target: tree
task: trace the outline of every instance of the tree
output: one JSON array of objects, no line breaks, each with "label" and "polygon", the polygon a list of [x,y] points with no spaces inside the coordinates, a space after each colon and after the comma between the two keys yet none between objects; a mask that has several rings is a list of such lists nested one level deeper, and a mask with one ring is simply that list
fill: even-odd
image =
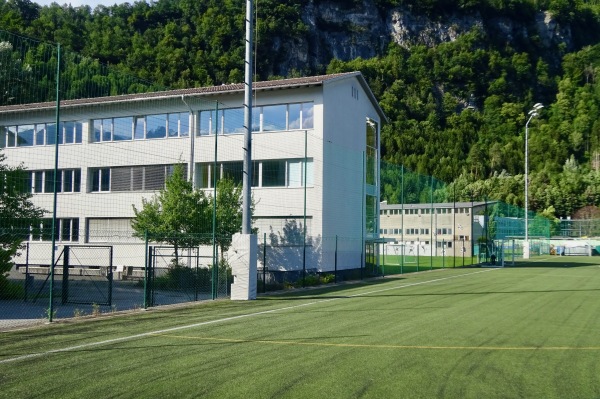
[{"label": "tree", "polygon": [[29,234],[30,226],[40,225],[40,219],[46,211],[35,206],[31,201],[32,194],[27,188],[28,176],[22,166],[14,167],[5,165],[5,155],[0,152],[0,278],[0,298],[9,295],[8,289],[7,274],[13,266],[13,258],[22,247],[22,243]]},{"label": "tree", "polygon": [[174,166],[172,174],[167,178],[164,189],[162,189],[149,200],[143,199],[140,211],[133,205],[135,217],[132,221],[132,227],[134,231],[134,236],[156,242],[163,242],[174,246],[175,262],[179,265],[179,248],[191,247],[210,243],[211,222],[210,224],[211,208],[208,199],[203,191],[194,189],[191,182],[186,180],[183,163]]},{"label": "tree", "polygon": [[[232,242],[232,236],[236,233],[241,232],[242,224],[243,201],[242,192],[242,187],[235,184],[233,179],[222,179],[217,183],[216,222],[216,242],[219,247],[221,255],[222,262],[224,254],[229,248]],[[213,209],[213,197],[209,196],[210,209]],[[254,208],[253,203],[250,207]]]}]

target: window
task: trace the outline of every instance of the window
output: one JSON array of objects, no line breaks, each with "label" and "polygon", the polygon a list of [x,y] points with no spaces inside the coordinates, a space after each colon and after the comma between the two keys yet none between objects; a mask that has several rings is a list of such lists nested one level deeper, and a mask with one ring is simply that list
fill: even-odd
[{"label": "window", "polygon": [[80,143],[82,142],[83,124],[80,122],[65,122],[63,126],[64,130],[64,144],[69,144]]},{"label": "window", "polygon": [[62,129],[58,129],[58,133],[57,131],[56,124],[54,123],[50,123],[46,124],[46,144],[49,145],[55,145],[57,142],[57,132],[58,134],[58,143],[62,143],[62,135],[61,133]]},{"label": "window", "polygon": [[[81,182],[81,169],[64,169],[62,170],[58,170],[57,177],[58,177],[57,184],[57,192],[80,192]],[[52,193],[54,186],[54,170],[43,170],[39,171],[31,171],[29,179],[31,187],[31,192],[36,193]]]},{"label": "window", "polygon": [[306,186],[313,186],[313,182],[312,178],[314,174],[313,171],[313,162],[307,162],[306,165],[306,172],[304,167],[305,163],[303,160],[298,160],[294,161],[288,161],[287,182],[287,187],[303,187],[305,181],[304,177],[306,174]]},{"label": "window", "polygon": [[113,123],[113,141],[123,141],[132,140],[133,133],[132,129],[133,123],[133,117],[126,117],[122,118],[114,118]]},{"label": "window", "polygon": [[[55,238],[57,241],[68,242],[79,242],[79,218],[56,218],[55,233]],[[37,241],[52,241],[52,219],[48,218],[43,218],[39,226],[34,226],[32,229],[32,240]]]},{"label": "window", "polygon": [[[303,160],[266,160],[264,161],[253,161],[252,172],[252,181],[251,183],[253,187],[302,187],[304,183],[304,179],[305,165]],[[233,180],[237,184],[242,184],[243,174],[243,164],[240,160],[233,162],[224,162],[217,165],[217,181],[223,178],[228,178]],[[196,164],[196,185],[200,188],[210,188],[214,187],[213,183],[214,167],[212,163]],[[307,186],[314,186],[314,174],[313,161],[309,159],[306,165],[306,180]]]},{"label": "window", "polygon": [[147,128],[146,137],[148,139],[166,138],[167,114],[160,114],[158,115],[151,115],[146,117]]},{"label": "window", "polygon": [[286,113],[287,105],[272,105],[270,106],[264,106],[262,113],[262,120],[263,126],[262,131],[273,131],[286,130]]},{"label": "window", "polygon": [[91,169],[91,192],[102,192],[109,191],[110,185],[110,176],[111,168],[98,168],[96,169]]},{"label": "window", "polygon": [[19,147],[34,146],[34,135],[35,129],[34,125],[22,125],[17,127],[18,132],[17,135],[17,146]]},{"label": "window", "polygon": [[281,187],[285,186],[285,168],[286,164],[284,160],[273,160],[269,161],[262,161],[262,187]]},{"label": "window", "polygon": [[[313,103],[309,103],[283,104],[257,106],[253,108],[252,131],[257,132],[263,131],[264,132],[301,129],[311,129],[314,127],[313,116]],[[231,108],[218,111],[218,116],[215,110],[200,111],[199,116],[199,135],[205,135],[214,134],[218,131],[221,134],[244,133],[244,108]]]},{"label": "window", "polygon": [[135,242],[138,240],[133,235],[133,230],[131,226],[131,219],[127,218],[89,218],[87,222],[86,242],[109,242],[118,239],[119,242]]},{"label": "window", "polygon": [[11,147],[28,147],[45,145],[68,144],[81,143],[83,131],[83,122],[61,122],[57,131],[56,127],[56,123],[43,123],[13,126],[0,126],[0,148]]},{"label": "window", "polygon": [[[106,119],[94,120],[93,125],[94,126],[93,139],[94,142],[99,142],[104,141],[104,142],[113,140],[113,120],[110,118],[104,118]],[[118,129],[122,131],[122,125]]]},{"label": "window", "polygon": [[113,126],[112,119],[103,119],[102,122],[102,141],[110,141],[112,140]]},{"label": "window", "polygon": [[[145,191],[158,190],[164,188],[166,179],[172,172],[172,165],[148,165],[146,166],[133,166],[93,169],[91,173],[92,183],[92,192],[103,191],[121,192],[134,191]],[[187,167],[184,171],[184,175],[187,179]],[[98,182],[102,183],[102,186],[98,186]]]},{"label": "window", "polygon": [[289,120],[289,124],[288,125],[290,130],[296,129],[300,129],[301,127],[301,118],[302,104],[289,104],[289,112],[288,116]]},{"label": "window", "polygon": [[314,103],[303,103],[302,106],[302,123],[301,128],[304,129],[312,129],[314,126],[313,104]]},{"label": "window", "polygon": [[7,135],[7,142],[6,146],[9,147],[14,147],[16,146],[17,138],[17,126],[13,126],[8,128]]},{"label": "window", "polygon": [[145,121],[145,117],[135,117],[133,120],[134,125],[133,127],[134,135],[134,139],[136,140],[140,140],[144,139],[145,135],[145,128],[146,126]]},{"label": "window", "polygon": [[212,110],[202,111],[199,114],[200,121],[199,122],[199,135],[207,135],[214,134],[216,130],[216,111]]},{"label": "window", "polygon": [[225,134],[244,133],[245,129],[244,128],[244,108],[235,108],[233,109],[227,109],[223,110],[222,129],[219,129]]},{"label": "window", "polygon": [[35,127],[35,145],[38,146],[45,145],[45,131],[46,125],[44,124],[37,124]]}]

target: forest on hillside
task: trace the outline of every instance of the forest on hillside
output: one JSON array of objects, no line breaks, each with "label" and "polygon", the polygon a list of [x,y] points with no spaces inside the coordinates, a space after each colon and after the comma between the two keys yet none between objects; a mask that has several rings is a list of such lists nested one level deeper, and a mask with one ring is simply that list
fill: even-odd
[{"label": "forest on hillside", "polygon": [[[364,74],[390,121],[382,129],[382,154],[385,161],[446,182],[450,189],[438,193],[438,200],[450,200],[446,193],[456,193],[457,199],[489,198],[520,206],[524,204],[524,134],[528,113],[534,103],[544,103],[544,110],[529,124],[530,207],[551,216],[570,216],[583,207],[600,205],[600,1],[560,0],[257,0],[256,79],[263,80],[285,77],[358,70]],[[160,0],[149,3],[141,1],[108,7],[74,7],[56,4],[41,7],[29,0],[0,0],[0,29],[48,42],[57,43],[74,52],[100,61],[123,73],[134,75],[160,86],[175,88],[202,86],[242,81],[244,49],[244,0]],[[284,58],[316,28],[352,36],[355,25],[334,25],[318,18],[314,25],[309,24],[303,10],[323,3],[342,14],[366,3],[372,4],[382,20],[394,10],[404,10],[432,21],[443,21],[451,17],[475,15],[483,21],[455,39],[434,45],[416,44],[406,47],[389,39],[375,57],[347,59],[324,58],[287,71],[284,76],[273,73]],[[570,37],[562,43],[545,44],[535,26],[540,13],[546,13]],[[516,25],[521,33],[508,40],[489,29],[492,20],[499,18]],[[398,200],[397,187],[387,187],[382,194],[392,203]],[[313,57],[309,50],[297,57]],[[8,97],[0,97],[6,106]],[[13,59],[26,59],[21,54]]]}]

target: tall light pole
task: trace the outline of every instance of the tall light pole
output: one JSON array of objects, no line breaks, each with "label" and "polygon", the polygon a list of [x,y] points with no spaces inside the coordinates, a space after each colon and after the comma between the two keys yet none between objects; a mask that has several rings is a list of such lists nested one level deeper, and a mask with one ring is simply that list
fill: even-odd
[{"label": "tall light pole", "polygon": [[246,0],[246,35],[245,58],[245,89],[244,112],[244,123],[245,127],[244,138],[243,175],[243,189],[242,234],[251,234],[251,195],[252,173],[252,158],[251,154],[252,138],[252,75],[253,55],[252,51],[253,41],[253,13],[254,5],[253,0]]},{"label": "tall light pole", "polygon": [[531,120],[539,115],[539,111],[543,108],[543,104],[537,102],[533,107],[528,113],[529,117],[526,123],[525,128],[525,195],[525,239],[523,245],[523,259],[529,259],[530,255],[530,251],[528,229],[528,126]]}]

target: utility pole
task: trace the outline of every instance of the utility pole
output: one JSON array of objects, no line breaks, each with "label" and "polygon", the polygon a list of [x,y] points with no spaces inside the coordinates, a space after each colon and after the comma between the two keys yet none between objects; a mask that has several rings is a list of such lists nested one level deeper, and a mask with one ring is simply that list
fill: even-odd
[{"label": "utility pole", "polygon": [[252,174],[252,160],[251,156],[252,136],[252,72],[253,56],[252,52],[253,18],[253,0],[246,0],[246,36],[245,59],[245,90],[244,113],[244,122],[245,126],[244,141],[243,172],[243,194],[242,234],[251,234],[251,196]]}]

